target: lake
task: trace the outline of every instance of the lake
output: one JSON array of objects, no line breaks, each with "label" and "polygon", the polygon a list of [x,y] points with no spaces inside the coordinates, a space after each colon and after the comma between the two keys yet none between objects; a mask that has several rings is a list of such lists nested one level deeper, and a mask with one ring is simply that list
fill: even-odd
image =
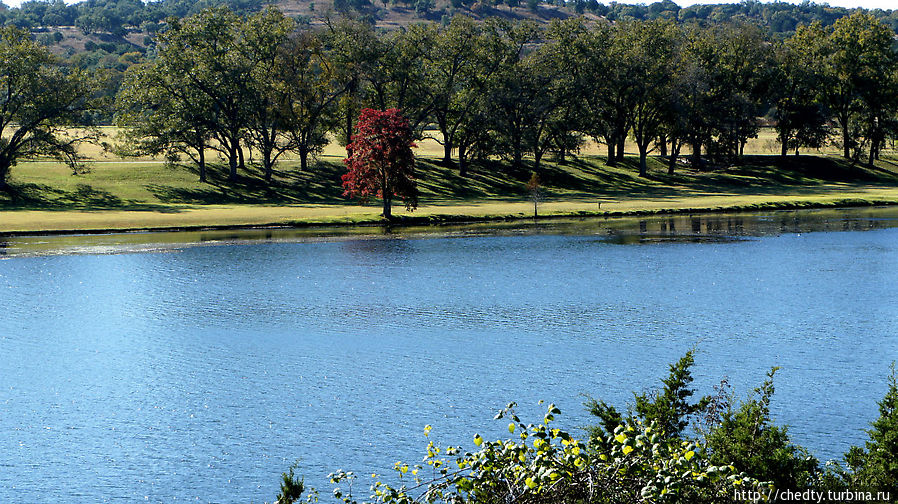
[{"label": "lake", "polygon": [[328,473],[340,468],[360,473],[355,495],[366,496],[370,472],[387,473],[397,460],[419,462],[426,446],[422,427],[432,424],[431,440],[473,448],[474,432],[492,438],[508,436],[503,423],[491,419],[507,402],[516,401],[523,417],[541,420],[543,398],[563,410],[557,424],[574,431],[591,422],[583,407],[586,393],[624,407],[635,392],[656,388],[671,362],[696,347],[695,386],[704,394],[726,376],[738,397],[745,397],[772,366],[780,366],[772,408],[776,422],[788,425],[792,438],[822,459],[837,458],[852,444],[862,443],[885,390],[889,363],[898,358],[898,208],[557,221],[382,230],[376,228],[279,230],[5,238],[0,250],[0,432],[0,502],[273,502],[281,473],[298,460],[300,474],[329,497]]}]

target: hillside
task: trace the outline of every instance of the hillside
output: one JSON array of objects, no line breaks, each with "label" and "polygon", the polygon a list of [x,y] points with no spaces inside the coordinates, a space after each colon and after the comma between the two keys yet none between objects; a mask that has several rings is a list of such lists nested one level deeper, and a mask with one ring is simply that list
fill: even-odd
[{"label": "hillside", "polygon": [[[792,33],[798,25],[819,22],[826,27],[855,10],[813,3],[796,5],[780,2],[765,4],[755,1],[748,1],[737,4],[695,5],[683,8],[668,0],[638,5],[611,3],[607,5],[595,0],[394,0],[277,0],[270,3],[300,21],[318,25],[328,18],[345,15],[367,19],[381,29],[393,29],[420,21],[444,22],[450,17],[459,13],[481,20],[492,16],[512,20],[528,19],[541,23],[581,15],[591,18],[609,20],[670,18],[685,23],[715,23],[730,20],[745,20],[765,26],[774,36],[785,37]],[[165,0],[149,3],[138,0],[89,0],[69,5],[55,0],[26,2],[21,8],[9,8],[0,4],[0,23],[30,29],[38,40],[58,55],[69,58],[87,53],[76,60],[77,64],[88,67],[122,68],[116,57],[133,51],[145,56],[155,32],[162,28],[168,17],[186,17],[212,5],[225,5],[241,14],[261,10],[267,3],[260,0]],[[869,11],[898,33],[898,10],[876,10]]]}]

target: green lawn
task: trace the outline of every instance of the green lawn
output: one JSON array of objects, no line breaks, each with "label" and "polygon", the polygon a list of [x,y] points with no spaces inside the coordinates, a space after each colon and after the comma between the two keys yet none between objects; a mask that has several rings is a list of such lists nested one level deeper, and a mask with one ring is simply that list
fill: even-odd
[{"label": "green lawn", "polygon": [[[125,229],[184,227],[377,222],[380,209],[376,201],[365,207],[343,198],[339,177],[345,172],[339,156],[326,156],[304,173],[293,160],[282,163],[272,185],[266,185],[252,168],[235,184],[226,183],[224,165],[213,166],[209,183],[199,183],[195,171],[187,166],[169,167],[158,161],[95,161],[86,174],[74,175],[66,167],[52,162],[24,162],[12,169],[12,193],[0,195],[0,232]],[[697,172],[685,169],[670,177],[662,161],[650,158],[650,177],[638,178],[638,159],[628,158],[620,167],[607,167],[602,156],[586,155],[563,164],[544,163],[542,174],[545,196],[540,215],[603,215],[620,213],[898,203],[898,159],[886,156],[875,169],[854,166],[835,156],[780,157],[767,155],[747,156],[741,166],[709,172]],[[530,176],[530,168],[515,169],[498,161],[474,166],[470,177],[460,177],[455,169],[437,164],[433,158],[421,158],[418,169],[421,194],[419,210],[410,215],[423,222],[461,218],[514,218],[533,213],[525,185]],[[409,216],[399,204],[394,210],[397,215]]]}]

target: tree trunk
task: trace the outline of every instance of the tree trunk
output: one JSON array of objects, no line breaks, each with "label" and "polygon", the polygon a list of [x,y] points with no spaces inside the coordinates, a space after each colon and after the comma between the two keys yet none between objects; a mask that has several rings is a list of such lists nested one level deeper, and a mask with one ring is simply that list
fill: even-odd
[{"label": "tree trunk", "polygon": [[263,155],[264,175],[266,183],[270,184],[272,179],[273,171],[273,163],[271,159],[271,152],[267,148]]},{"label": "tree trunk", "polygon": [[626,133],[621,134],[617,140],[616,158],[619,162],[624,160],[625,145],[626,137]]},{"label": "tree trunk", "polygon": [[671,154],[668,161],[668,175],[674,175],[675,171],[676,164],[681,147],[681,145],[677,143],[677,139],[672,139],[671,144]]},{"label": "tree trunk", "polygon": [[460,177],[467,177],[468,173],[467,168],[466,149],[465,145],[461,144],[458,147],[459,173]]},{"label": "tree trunk", "polygon": [[561,146],[560,150],[559,151],[559,158],[558,163],[564,166],[567,162],[566,158],[567,154],[567,151],[566,146]]},{"label": "tree trunk", "polygon": [[663,157],[668,157],[667,139],[665,135],[661,135],[660,134],[658,143],[660,150],[660,156]]},{"label": "tree trunk", "polygon": [[701,141],[695,141],[692,145],[693,149],[692,158],[693,169],[700,169],[701,165]]},{"label": "tree trunk", "polygon": [[513,166],[516,168],[520,168],[522,165],[522,159],[523,155],[522,150],[518,144],[513,147]]},{"label": "tree trunk", "polygon": [[607,166],[615,166],[616,164],[615,146],[614,142],[610,139],[606,137],[606,142],[608,153],[606,163]]},{"label": "tree trunk", "polygon": [[847,159],[851,159],[850,150],[850,135],[848,127],[848,122],[844,121],[842,124],[843,148],[843,156]]},{"label": "tree trunk", "polygon": [[638,147],[640,159],[640,163],[639,176],[642,177],[647,177],[647,145],[639,144]]},{"label": "tree trunk", "polygon": [[702,166],[701,147],[701,143],[693,143],[692,146],[692,163],[693,169],[700,170]]},{"label": "tree trunk", "polygon": [[236,142],[239,161],[239,169],[244,170],[245,170],[245,164],[243,148],[239,145],[239,140],[236,141]]},{"label": "tree trunk", "polygon": [[667,160],[667,174],[672,176],[677,167],[677,157],[680,153],[680,149],[671,147],[670,155],[670,159]]},{"label": "tree trunk", "polygon": [[540,169],[540,165],[541,159],[543,155],[543,151],[538,149],[534,151],[534,171],[538,173],[539,173]]},{"label": "tree trunk", "polygon": [[786,157],[788,153],[788,145],[787,141],[783,141],[781,147],[781,155],[782,157]]},{"label": "tree trunk", "polygon": [[309,155],[308,149],[303,145],[299,145],[300,165],[300,171],[304,172],[307,170],[308,162],[308,153]]},{"label": "tree trunk", "polygon": [[347,105],[346,115],[345,120],[346,120],[345,125],[346,143],[346,154],[347,158],[352,158],[352,151],[350,146],[353,127],[353,116],[351,112],[351,108]]},{"label": "tree trunk", "polygon": [[204,157],[205,145],[202,141],[198,149],[199,171],[199,176],[200,182],[204,183],[207,182],[205,156]]},{"label": "tree trunk", "polygon": [[392,219],[391,206],[391,199],[384,194],[383,203],[383,209],[382,216],[388,220]]},{"label": "tree trunk", "polygon": [[228,178],[230,182],[237,182],[237,166],[238,168],[237,152],[238,148],[232,144],[229,149],[228,155],[229,169],[229,176]]},{"label": "tree trunk", "polygon": [[4,162],[0,164],[0,192],[9,192],[10,188],[8,181],[8,177],[10,168],[10,164]]},{"label": "tree trunk", "polygon": [[452,166],[452,162],[451,153],[453,147],[450,141],[449,141],[444,134],[444,156],[442,162],[445,166]]}]

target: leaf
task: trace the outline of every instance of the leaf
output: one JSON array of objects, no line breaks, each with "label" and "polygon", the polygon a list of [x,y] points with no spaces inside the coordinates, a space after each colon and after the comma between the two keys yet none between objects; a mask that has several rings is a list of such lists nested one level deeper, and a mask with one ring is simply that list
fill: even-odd
[{"label": "leaf", "polygon": [[513,423],[509,423],[508,428],[508,429],[510,433],[514,433],[515,429],[515,424]]},{"label": "leaf", "polygon": [[633,447],[629,446],[624,446],[622,449],[623,454],[626,455],[633,451],[634,449]]},{"label": "leaf", "polygon": [[477,447],[481,446],[483,442],[483,438],[478,434],[476,434],[474,438],[474,442]]},{"label": "leaf", "polygon": [[695,452],[691,450],[684,455],[687,461],[692,459],[695,455]]}]

